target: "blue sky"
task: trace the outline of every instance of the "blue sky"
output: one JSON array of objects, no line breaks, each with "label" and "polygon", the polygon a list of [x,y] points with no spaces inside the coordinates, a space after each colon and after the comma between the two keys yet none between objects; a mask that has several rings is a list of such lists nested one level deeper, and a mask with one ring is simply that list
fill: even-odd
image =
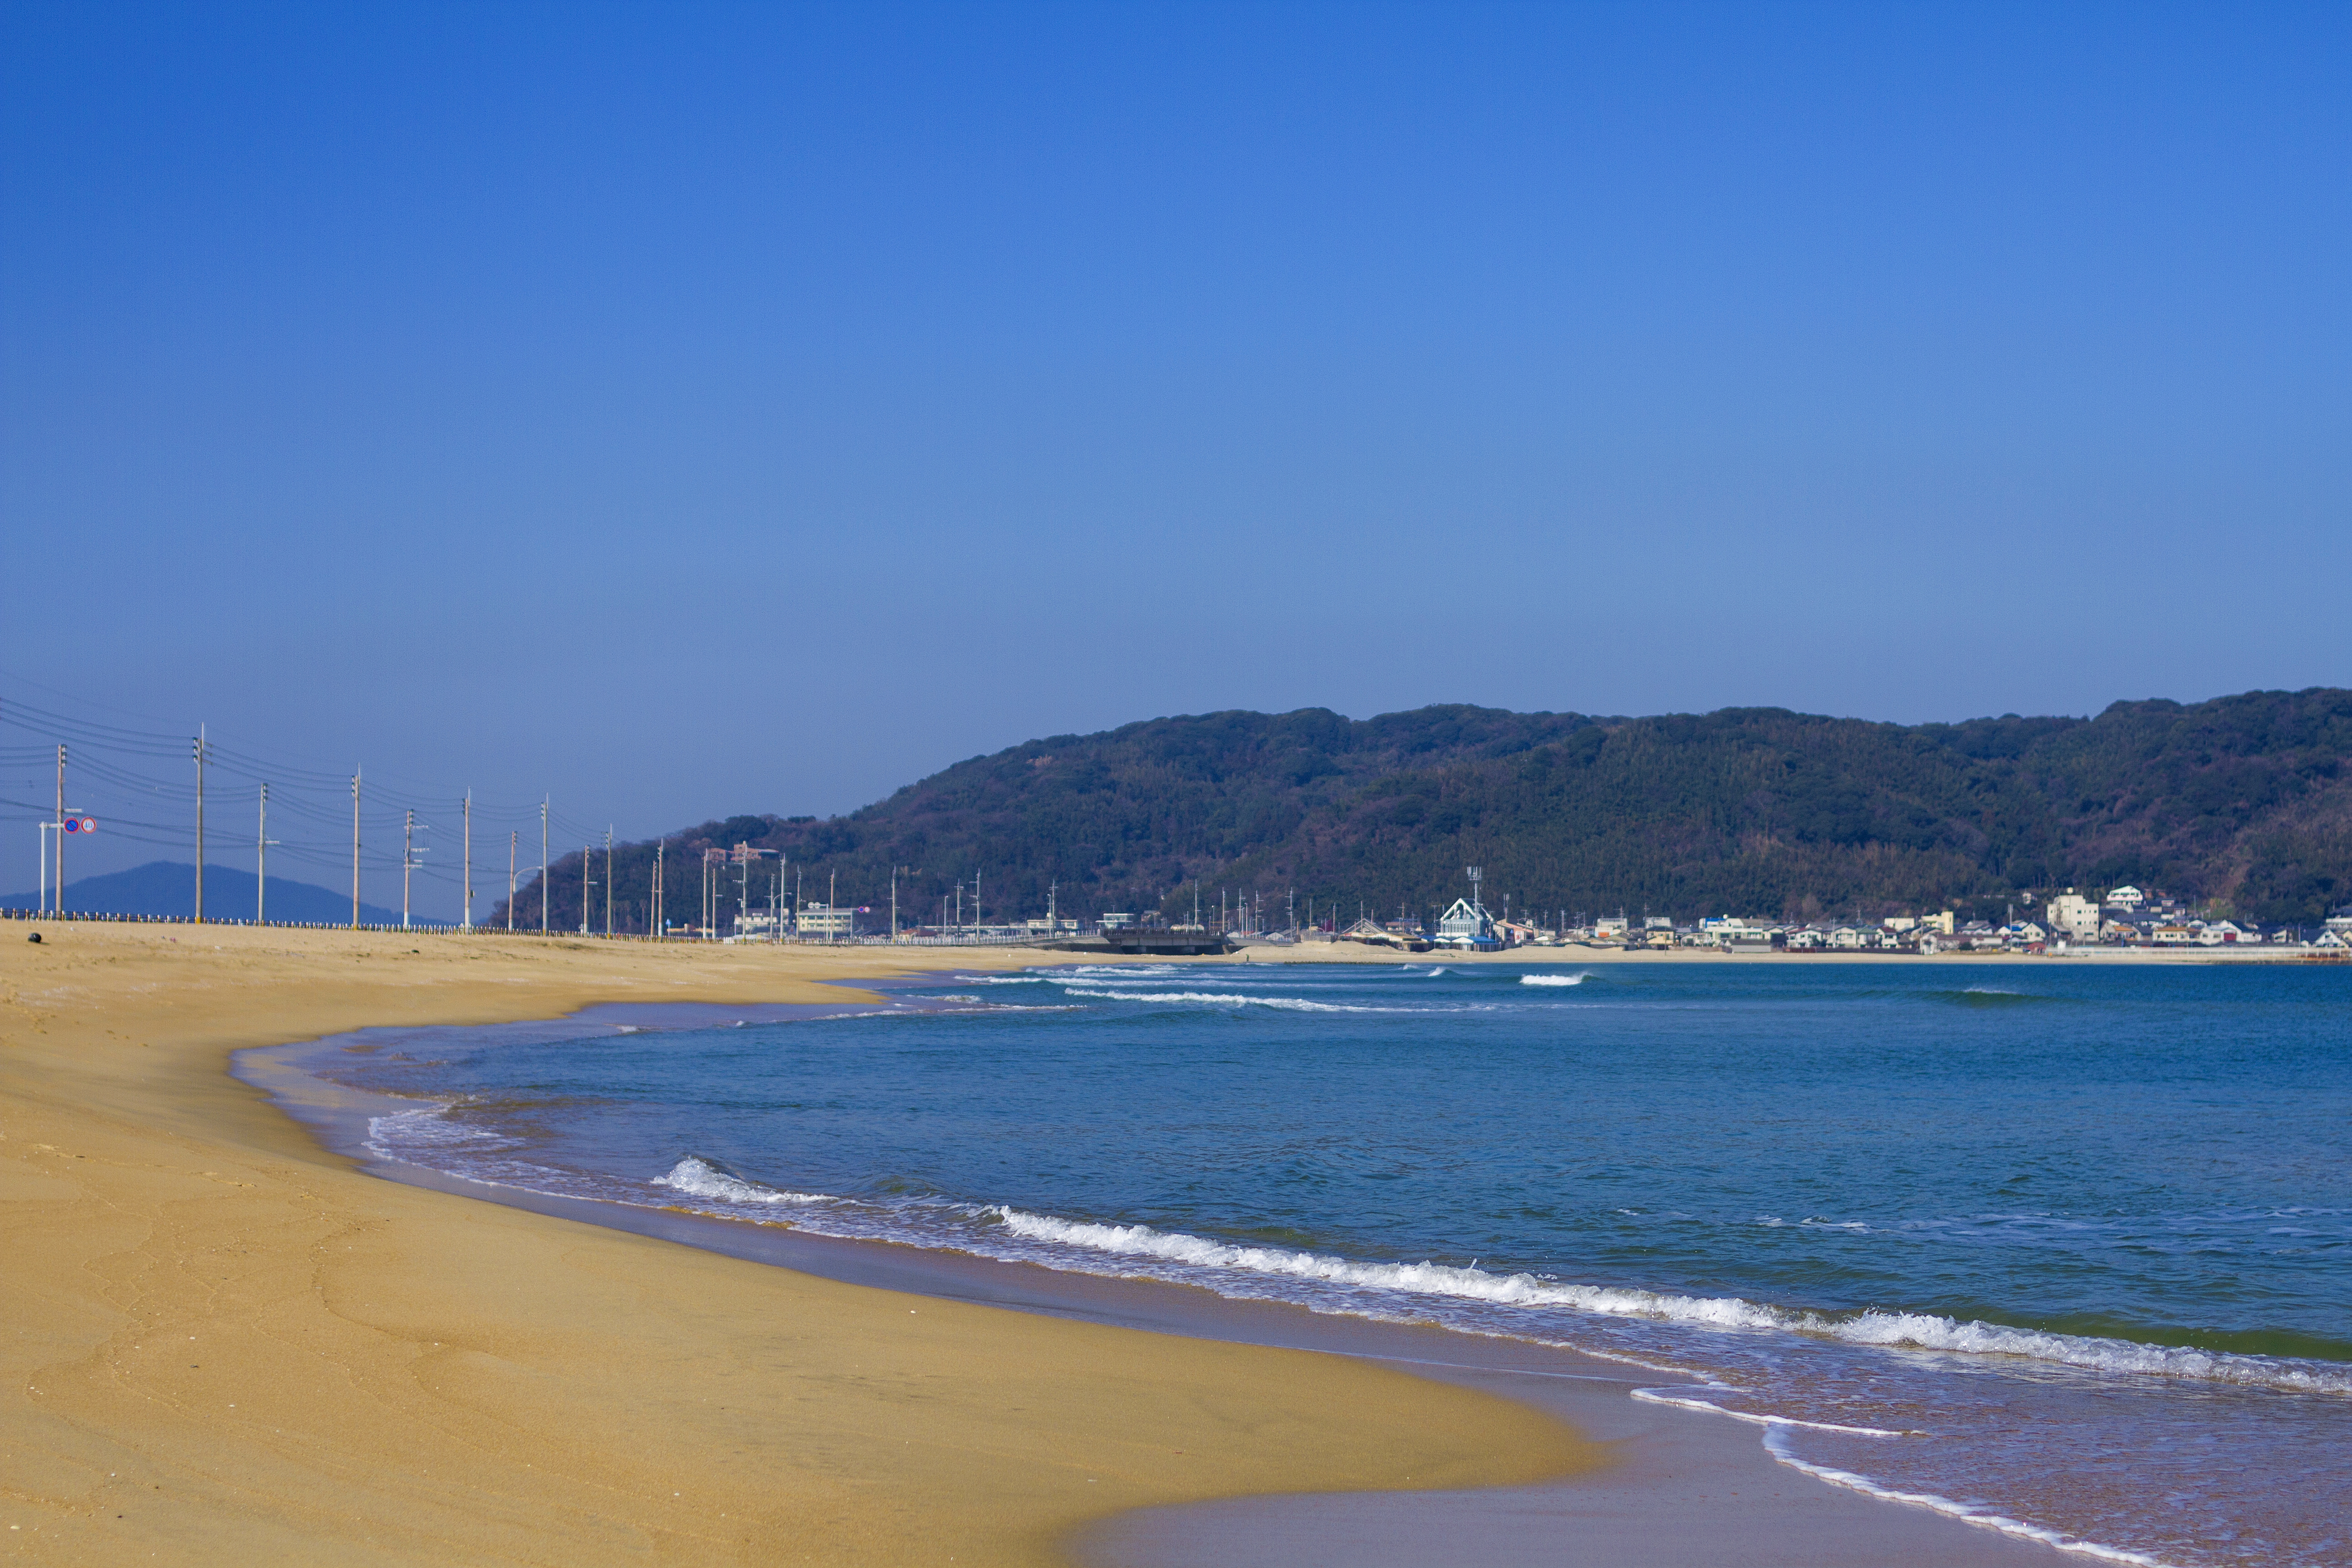
[{"label": "blue sky", "polygon": [[326,773],[357,765],[512,802],[549,791],[632,837],[732,811],[836,812],[976,752],[1169,712],[1325,705],[1357,716],[1443,700],[1615,713],[1765,704],[1906,721],[2348,682],[2352,14],[2339,6],[567,5],[0,8],[0,500],[8,555],[0,695],[183,732],[198,723]]}]

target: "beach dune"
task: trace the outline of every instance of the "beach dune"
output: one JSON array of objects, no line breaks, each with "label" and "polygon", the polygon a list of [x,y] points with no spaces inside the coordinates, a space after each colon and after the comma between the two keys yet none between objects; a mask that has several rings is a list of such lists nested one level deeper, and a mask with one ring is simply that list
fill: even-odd
[{"label": "beach dune", "polygon": [[1041,955],[687,948],[575,940],[47,923],[37,946],[12,921],[0,963],[0,1542],[33,1560],[81,1563],[1049,1563],[1076,1526],[1131,1508],[1252,1494],[1511,1485],[1596,1465],[1605,1453],[1549,1416],[1513,1402],[1333,1355],[1192,1340],[869,1289],[360,1174],[226,1072],[232,1051],[373,1026],[554,1017],[595,1001],[823,1001],[845,994],[827,984],[922,965],[1036,963]]}]

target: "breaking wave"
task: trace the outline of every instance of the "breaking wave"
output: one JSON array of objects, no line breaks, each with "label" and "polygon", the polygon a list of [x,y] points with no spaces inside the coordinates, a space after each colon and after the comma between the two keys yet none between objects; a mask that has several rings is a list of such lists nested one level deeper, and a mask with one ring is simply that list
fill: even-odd
[{"label": "breaking wave", "polygon": [[736,1176],[698,1157],[689,1155],[678,1161],[670,1171],[653,1179],[652,1185],[667,1187],[692,1196],[736,1204],[758,1204],[804,1206],[834,1201],[829,1194],[805,1194],[768,1187]]},{"label": "breaking wave", "polygon": [[1169,1261],[1204,1269],[1297,1278],[1327,1285],[1440,1296],[1508,1306],[1564,1308],[1580,1312],[1652,1319],[1717,1329],[1779,1331],[1883,1348],[2018,1357],[2113,1374],[2151,1375],[2305,1392],[2352,1394],[2352,1372],[2252,1356],[2033,1331],[1927,1314],[1870,1310],[1846,1317],[1760,1304],[1735,1297],[1695,1297],[1637,1289],[1572,1284],[1528,1273],[1505,1274],[1434,1261],[1370,1263],[1284,1248],[1228,1243],[1180,1232],[1060,1219],[1000,1205],[990,1211],[1013,1236],[1104,1253]]},{"label": "breaking wave", "polygon": [[1418,1010],[1318,1002],[1307,998],[1255,995],[1239,992],[1149,992],[1088,989],[1072,986],[1066,988],[1065,994],[1071,996],[1146,1003],[1213,1005],[1224,1006],[1255,1005],[1294,1011],[1329,1013],[1388,1013]]}]

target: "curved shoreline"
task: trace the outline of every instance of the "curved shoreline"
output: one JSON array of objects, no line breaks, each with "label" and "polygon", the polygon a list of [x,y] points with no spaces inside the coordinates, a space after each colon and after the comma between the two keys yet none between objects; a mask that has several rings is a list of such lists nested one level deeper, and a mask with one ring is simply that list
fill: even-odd
[{"label": "curved shoreline", "polygon": [[235,1051],[372,1026],[484,1023],[560,1016],[596,1001],[855,1002],[854,982],[921,968],[1033,963],[1048,955],[678,949],[568,942],[78,923],[0,952],[0,1189],[12,1265],[0,1279],[10,1377],[0,1403],[7,1522],[83,1562],[176,1557],[320,1562],[1054,1562],[1071,1530],[1135,1510],[1259,1494],[1520,1485],[1595,1464],[1599,1449],[1528,1405],[1363,1361],[893,1294],[553,1215],[375,1180],[319,1145],[226,1066]]}]

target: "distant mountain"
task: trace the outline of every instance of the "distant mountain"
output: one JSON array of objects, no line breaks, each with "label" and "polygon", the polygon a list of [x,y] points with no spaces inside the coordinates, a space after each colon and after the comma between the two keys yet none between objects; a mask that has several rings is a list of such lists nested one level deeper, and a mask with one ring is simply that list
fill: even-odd
[{"label": "distant mountain", "polygon": [[[782,853],[806,874],[812,900],[837,875],[843,902],[885,905],[894,865],[909,919],[936,919],[941,898],[979,872],[987,919],[1043,913],[1051,886],[1064,912],[1190,908],[1194,879],[1213,909],[1221,889],[1382,911],[1433,910],[1464,890],[1463,866],[1483,865],[1489,903],[1541,911],[1875,915],[1949,905],[1990,913],[2032,891],[2135,883],[2266,921],[2312,921],[2352,896],[2352,691],[2315,689],[2233,696],[2191,705],[2162,700],[2116,703],[2094,719],[2014,717],[1909,727],[1757,709],[1625,719],[1440,706],[1357,721],[1320,710],[1158,719],[1093,735],[1057,735],[959,763],[841,818],[739,816],[667,837],[667,910],[677,922],[698,918],[701,850],[742,842]],[[641,930],[654,844],[614,854],[615,926]],[[580,856],[558,864],[549,888],[553,926],[579,924]],[[517,912],[536,924],[535,889]]]},{"label": "distant mountain", "polygon": [[[70,912],[188,916],[194,906],[194,864],[155,860],[123,871],[79,879],[65,886],[64,906]],[[350,894],[272,876],[268,879],[266,913],[272,921],[345,924],[352,919]],[[255,912],[256,875],[207,862],[205,869],[205,900],[208,918],[250,920]],[[399,911],[362,902],[362,923],[398,925]],[[0,908],[34,909],[41,902],[37,892],[0,896]]]}]

